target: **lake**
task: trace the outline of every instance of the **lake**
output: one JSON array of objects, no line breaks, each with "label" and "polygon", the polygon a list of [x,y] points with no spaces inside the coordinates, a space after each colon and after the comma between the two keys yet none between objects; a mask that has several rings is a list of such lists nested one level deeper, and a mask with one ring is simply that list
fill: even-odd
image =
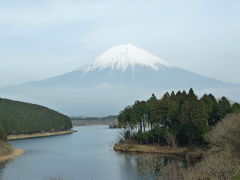
[{"label": "lake", "polygon": [[169,163],[176,163],[180,166],[186,165],[182,159],[168,157],[164,157],[157,155],[135,154],[128,154],[116,152],[113,149],[113,145],[118,141],[121,136],[121,130],[117,129],[109,129],[108,126],[83,126],[81,127],[74,127],[78,132],[68,135],[19,140],[11,141],[11,143],[15,148],[22,149],[26,151],[24,155],[14,159],[5,164],[0,165],[0,179],[3,180],[80,180],[143,180],[148,179],[152,180],[156,179],[154,173]]}]

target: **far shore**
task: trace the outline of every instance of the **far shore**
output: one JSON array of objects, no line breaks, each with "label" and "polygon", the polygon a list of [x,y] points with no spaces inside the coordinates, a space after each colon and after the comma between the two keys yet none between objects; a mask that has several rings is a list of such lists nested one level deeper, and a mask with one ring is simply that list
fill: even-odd
[{"label": "far shore", "polygon": [[74,126],[90,126],[103,125],[107,125],[116,124],[117,122],[117,120],[93,120],[89,119],[85,120],[81,120],[75,119],[77,120],[72,120],[73,127]]},{"label": "far shore", "polygon": [[71,129],[69,130],[58,131],[52,132],[37,133],[31,134],[25,134],[13,135],[9,135],[7,136],[8,140],[26,139],[31,138],[45,137],[52,136],[56,136],[60,135],[71,134],[77,131]]},{"label": "far shore", "polygon": [[150,145],[141,145],[134,143],[124,142],[122,142],[115,144],[114,147],[113,147],[115,151],[130,153],[148,153],[166,155],[171,155],[184,157],[193,158],[202,158],[203,156],[203,152],[200,150],[196,151],[193,151],[185,147],[170,147],[166,146]]},{"label": "far shore", "polygon": [[22,155],[23,153],[24,155],[24,150],[18,149],[13,149],[12,152],[7,155],[0,156],[0,163],[3,163],[8,161],[12,159]]}]

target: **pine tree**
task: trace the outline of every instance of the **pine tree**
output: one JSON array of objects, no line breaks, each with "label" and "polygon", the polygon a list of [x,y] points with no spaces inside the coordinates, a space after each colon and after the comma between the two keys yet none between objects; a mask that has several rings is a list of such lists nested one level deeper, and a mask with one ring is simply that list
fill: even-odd
[{"label": "pine tree", "polygon": [[216,99],[215,98],[212,94],[207,95],[206,93],[201,99],[205,104],[207,108],[208,114],[208,121],[209,125],[213,125],[217,123],[216,122],[218,121],[217,111],[217,108],[218,104]]},{"label": "pine tree", "polygon": [[226,97],[222,97],[219,101],[218,103],[217,112],[218,118],[221,119],[225,117],[225,115],[231,112],[231,105],[227,98]]},{"label": "pine tree", "polygon": [[157,99],[154,93],[153,93],[149,100],[150,101],[157,101]]},{"label": "pine tree", "polygon": [[173,100],[175,97],[175,93],[176,92],[172,91],[170,96]]},{"label": "pine tree", "polygon": [[192,88],[190,88],[188,94],[187,93],[187,98],[193,100],[197,100],[198,98],[196,94],[194,92]]},{"label": "pine tree", "polygon": [[232,105],[231,112],[236,112],[240,111],[240,104],[236,103],[235,103]]},{"label": "pine tree", "polygon": [[131,106],[127,106],[124,110],[119,113],[118,118],[119,125],[123,127],[134,126],[135,124],[133,121],[132,111],[132,107]]},{"label": "pine tree", "polygon": [[163,95],[163,98],[161,99],[166,99],[170,98],[170,94],[167,92]]},{"label": "pine tree", "polygon": [[208,114],[206,109],[205,104],[200,101],[195,100],[189,101],[191,100],[187,100],[182,106],[181,111],[181,128],[180,132],[178,136],[179,140],[182,144],[186,144],[199,143],[199,144],[204,143],[204,134],[207,132],[208,128]]},{"label": "pine tree", "polygon": [[158,101],[155,95],[153,93],[151,97],[146,103],[146,106],[148,106],[148,120],[150,124],[150,128],[152,129],[154,125],[155,124],[157,123],[159,118],[158,113],[159,115],[158,110],[159,110],[158,107]]}]

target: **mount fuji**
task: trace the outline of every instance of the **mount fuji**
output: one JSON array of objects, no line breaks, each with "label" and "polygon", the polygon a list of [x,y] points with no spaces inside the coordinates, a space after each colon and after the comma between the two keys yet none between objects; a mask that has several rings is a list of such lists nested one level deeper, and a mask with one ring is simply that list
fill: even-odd
[{"label": "mount fuji", "polygon": [[204,89],[222,89],[226,88],[231,89],[240,87],[239,85],[225,82],[212,78],[206,77],[178,67],[132,44],[126,44],[111,48],[96,58],[93,62],[84,65],[74,71],[62,75],[39,81],[34,81],[2,88],[0,90],[0,96],[20,100],[46,105],[70,115],[96,115],[100,116],[118,113],[123,107],[137,99],[145,99],[153,93],[159,94],[167,90],[178,90],[187,89],[191,87],[200,91]]}]

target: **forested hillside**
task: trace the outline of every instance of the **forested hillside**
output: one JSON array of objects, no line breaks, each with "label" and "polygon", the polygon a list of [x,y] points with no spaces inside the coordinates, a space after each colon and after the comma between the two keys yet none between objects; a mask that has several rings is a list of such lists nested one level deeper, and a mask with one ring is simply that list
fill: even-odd
[{"label": "forested hillside", "polygon": [[33,104],[26,103],[4,99],[0,99],[0,123],[3,127],[7,135],[18,134],[28,134],[40,132],[53,131],[66,130],[72,128],[72,124],[70,118],[64,115],[52,110],[45,107]]}]

